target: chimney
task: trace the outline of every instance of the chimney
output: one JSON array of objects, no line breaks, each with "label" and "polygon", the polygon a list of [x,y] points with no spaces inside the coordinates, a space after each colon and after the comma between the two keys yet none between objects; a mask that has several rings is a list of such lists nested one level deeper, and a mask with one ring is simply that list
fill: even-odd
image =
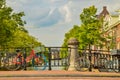
[{"label": "chimney", "polygon": [[106,6],[103,6],[103,10],[102,11],[99,15],[99,17],[106,17],[104,16],[109,15],[109,13]]},{"label": "chimney", "polygon": [[107,7],[105,6],[103,6],[103,10],[107,10]]},{"label": "chimney", "polygon": [[103,6],[103,12],[101,12],[105,15],[103,16],[109,15],[109,13],[106,6]]}]

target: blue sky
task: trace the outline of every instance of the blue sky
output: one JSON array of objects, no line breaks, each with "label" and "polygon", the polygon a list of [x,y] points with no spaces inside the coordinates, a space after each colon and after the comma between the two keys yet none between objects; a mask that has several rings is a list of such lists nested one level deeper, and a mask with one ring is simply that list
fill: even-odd
[{"label": "blue sky", "polygon": [[61,46],[63,42],[64,38],[64,34],[70,30],[73,26],[74,25],[80,25],[80,21],[79,16],[83,9],[84,8],[86,8],[90,6],[95,5],[96,8],[98,8],[98,12],[96,13],[100,13],[102,10],[103,6],[107,6],[108,11],[111,13],[116,12],[114,11],[120,9],[120,0],[6,0],[8,6],[9,6],[13,8],[15,12],[19,12],[24,11],[25,15],[23,18],[27,23],[25,26],[25,27],[29,32],[30,34],[34,36],[41,42],[45,45],[48,46]]}]

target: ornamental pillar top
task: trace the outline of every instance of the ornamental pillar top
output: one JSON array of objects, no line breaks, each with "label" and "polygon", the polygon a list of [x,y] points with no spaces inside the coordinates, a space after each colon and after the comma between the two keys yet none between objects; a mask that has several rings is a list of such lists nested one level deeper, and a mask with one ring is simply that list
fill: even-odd
[{"label": "ornamental pillar top", "polygon": [[68,45],[79,45],[79,41],[75,38],[70,38],[68,41]]}]

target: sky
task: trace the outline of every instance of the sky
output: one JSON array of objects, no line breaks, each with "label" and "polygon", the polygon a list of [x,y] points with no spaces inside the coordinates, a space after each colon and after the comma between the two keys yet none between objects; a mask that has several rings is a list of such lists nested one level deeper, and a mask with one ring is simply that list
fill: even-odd
[{"label": "sky", "polygon": [[107,6],[108,11],[112,14],[117,10],[120,9],[120,0],[6,0],[7,4],[7,6],[10,6],[14,11],[15,12],[22,12],[22,10],[25,14],[25,15],[22,19],[26,21],[27,23],[26,25],[25,23],[25,28],[28,30],[29,34],[35,37],[36,38],[46,46],[61,46],[64,40],[64,36],[66,32],[67,32],[71,29],[72,29],[74,25],[79,25],[81,24],[79,15],[81,14],[83,9],[86,8],[91,7],[89,6],[95,5],[95,6],[98,10],[97,9],[97,14],[98,14],[102,11],[103,7],[103,6]]}]

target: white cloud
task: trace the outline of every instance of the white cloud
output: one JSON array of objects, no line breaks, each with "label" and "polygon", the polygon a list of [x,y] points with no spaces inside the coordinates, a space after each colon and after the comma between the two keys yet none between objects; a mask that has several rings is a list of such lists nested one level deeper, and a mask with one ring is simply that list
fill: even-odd
[{"label": "white cloud", "polygon": [[49,12],[49,16],[50,15],[54,14],[55,8],[51,8]]},{"label": "white cloud", "polygon": [[67,5],[66,5],[62,7],[60,11],[61,11],[61,13],[65,15],[65,22],[70,22],[71,20],[71,13]]},{"label": "white cloud", "polygon": [[61,0],[49,0],[52,2],[56,2]]},{"label": "white cloud", "polygon": [[70,0],[68,3],[63,6],[60,7],[59,10],[64,17],[65,15],[64,19],[65,17],[65,22],[67,23],[72,21],[72,13],[70,7],[71,4],[72,6],[72,2]]},{"label": "white cloud", "polygon": [[120,8],[120,4],[119,6],[120,0],[115,0],[117,1],[111,0],[6,0],[8,5],[12,7],[14,10],[15,11],[19,12],[24,11],[26,15],[24,18],[25,19],[27,23],[26,27],[30,33],[30,34],[35,36],[36,37],[44,44],[49,46],[52,45],[61,45],[64,38],[64,34],[70,29],[71,29],[74,24],[80,25],[80,21],[79,16],[83,9],[84,8],[88,7],[92,5],[94,5],[98,8],[98,12],[99,14],[101,10],[102,12],[102,7],[105,6],[107,6],[109,11],[111,12],[116,10]]},{"label": "white cloud", "polygon": [[60,2],[64,2],[68,0],[50,0],[50,2],[55,3]]}]

